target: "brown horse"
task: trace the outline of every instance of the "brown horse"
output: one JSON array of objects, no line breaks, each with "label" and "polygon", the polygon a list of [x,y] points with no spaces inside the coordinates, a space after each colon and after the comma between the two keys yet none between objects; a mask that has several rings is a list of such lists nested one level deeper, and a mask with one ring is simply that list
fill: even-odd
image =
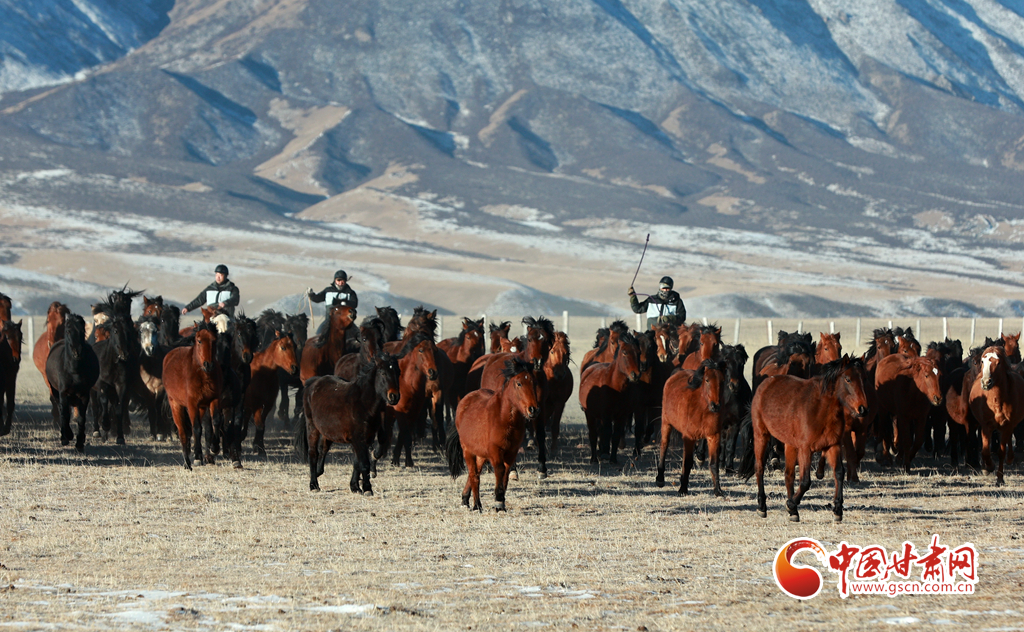
[{"label": "brown horse", "polygon": [[[763,518],[768,514],[764,486],[764,471],[769,438],[774,437],[785,444],[787,507],[790,521],[799,522],[798,505],[811,485],[811,453],[817,451],[823,452],[834,472],[835,488],[833,503],[834,520],[841,523],[843,514],[843,467],[841,455],[841,443],[844,426],[844,415],[861,416],[867,414],[867,401],[864,391],[864,369],[861,360],[845,357],[825,366],[818,376],[808,379],[782,375],[767,377],[754,395],[751,407],[757,483],[758,515]],[[794,494],[795,467],[799,463],[801,477],[799,490]]]},{"label": "brown horse", "polygon": [[473,509],[482,511],[479,487],[481,470],[485,463],[490,463],[495,473],[495,511],[505,511],[505,497],[510,473],[514,468],[517,455],[524,438],[527,422],[536,419],[540,414],[540,404],[536,376],[529,363],[519,358],[506,359],[503,371],[504,382],[500,390],[481,389],[470,393],[461,400],[456,413],[455,431],[449,434],[447,442],[447,462],[453,479],[458,477],[465,467],[468,471],[468,479],[462,494],[462,504],[468,507],[471,492],[474,500]]},{"label": "brown horse", "polygon": [[717,358],[720,352],[721,342],[721,328],[713,325],[701,327],[697,335],[697,347],[696,351],[689,353],[686,357],[682,359],[681,368],[688,370],[696,370],[703,362]]},{"label": "brown horse", "polygon": [[[208,323],[212,322],[213,318],[218,314],[220,308],[214,307],[209,307],[201,306],[200,311],[203,318],[203,322]],[[191,336],[195,329],[195,325],[180,328],[179,334],[183,337],[187,337]]]},{"label": "brown horse", "polygon": [[262,446],[266,421],[272,415],[278,392],[278,370],[282,370],[291,375],[297,375],[299,371],[295,343],[290,336],[277,329],[270,344],[254,353],[250,365],[251,377],[244,394],[242,416],[243,422],[241,432],[235,433],[233,445],[227,447],[235,469],[241,469],[241,446],[246,434],[250,418],[254,420],[256,431],[255,443]]},{"label": "brown horse", "polygon": [[1004,485],[1003,462],[1013,463],[1012,435],[1015,428],[1024,418],[1024,378],[1010,369],[1004,348],[992,346],[985,349],[981,357],[982,370],[970,386],[969,403],[971,412],[980,425],[982,442],[982,458],[987,472],[995,470],[991,457],[992,436],[994,429],[999,431],[999,441],[996,445],[999,462],[997,473],[997,485]]},{"label": "brown horse", "polygon": [[922,352],[922,346],[914,335],[911,327],[905,329],[897,328],[892,332],[897,342],[897,353],[913,356],[920,356]]},{"label": "brown horse", "polygon": [[157,296],[151,300],[149,297],[143,296],[143,308],[141,316],[144,317],[155,317],[159,318],[164,307],[163,296]]},{"label": "brown horse", "polygon": [[472,366],[476,360],[484,355],[485,345],[483,326],[484,320],[473,320],[469,318],[463,318],[463,328],[457,337],[444,339],[437,343],[437,348],[447,355],[452,366],[452,385],[450,395],[455,405],[465,395],[467,387],[467,376]]},{"label": "brown horse", "polygon": [[1020,342],[1021,332],[1016,333],[1018,334],[1001,334],[1001,337],[1007,358],[1011,364],[1019,364],[1021,361]]},{"label": "brown horse", "polygon": [[429,311],[421,306],[414,308],[414,312],[403,332],[402,338],[409,338],[417,332],[428,332],[432,334],[436,332],[437,323],[436,318],[437,310]]},{"label": "brown horse", "polygon": [[[322,335],[315,335],[308,338],[302,350],[300,363],[300,378],[303,383],[313,377],[325,375],[332,375],[339,359],[347,352],[349,333],[349,328],[353,326],[356,316],[355,309],[349,306],[336,305],[331,308],[328,316],[329,320],[327,331]],[[353,337],[358,336],[358,330],[356,330]]]},{"label": "brown horse", "polygon": [[10,297],[0,292],[0,323],[10,321],[12,317],[12,301]]},{"label": "brown horse", "polygon": [[812,372],[815,352],[812,343],[810,333],[788,332],[780,330],[778,334],[778,345],[762,347],[754,354],[752,388],[755,393],[761,384],[767,376],[776,375],[787,375],[804,378],[809,378]]},{"label": "brown horse", "polygon": [[46,364],[50,349],[55,343],[64,338],[65,321],[70,311],[66,305],[55,301],[48,308],[46,320],[46,329],[35,342],[33,348],[33,361],[40,373],[48,390],[49,384],[46,374]]},{"label": "brown horse", "polygon": [[658,360],[663,363],[669,363],[673,361],[678,351],[679,344],[678,327],[667,323],[660,323],[652,326],[657,353]]},{"label": "brown horse", "polygon": [[581,374],[593,364],[610,362],[615,357],[618,347],[620,335],[629,334],[629,328],[624,321],[617,320],[607,329],[598,329],[593,349],[586,352],[580,365]]},{"label": "brown horse", "polygon": [[940,383],[940,370],[934,361],[924,357],[895,353],[878,361],[875,372],[875,387],[878,397],[880,420],[892,416],[891,422],[880,422],[884,432],[895,424],[895,443],[898,457],[902,459],[904,471],[909,473],[911,461],[924,443],[926,422],[931,407],[942,405],[943,399]]},{"label": "brown horse", "polygon": [[566,333],[558,331],[555,335],[553,344],[544,368],[546,387],[543,394],[545,399],[542,406],[546,419],[547,432],[551,435],[552,452],[557,452],[559,448],[560,423],[566,403],[571,396],[574,385],[574,379],[569,367],[571,356],[569,339]]},{"label": "brown horse", "polygon": [[15,405],[15,397],[17,380],[22,356],[23,339],[22,330],[22,319],[17,323],[7,320],[0,323],[0,437],[9,434],[11,430]]},{"label": "brown horse", "polygon": [[827,334],[820,332],[820,338],[815,350],[815,356],[814,360],[815,364],[819,366],[824,365],[839,359],[842,357],[842,346],[840,340],[841,334],[838,332]]},{"label": "brown horse", "polygon": [[[216,359],[214,347],[217,337],[214,327],[207,323],[196,323],[192,346],[172,349],[165,355],[162,376],[166,395],[182,446],[185,468],[191,471],[193,459],[190,455],[190,437],[195,434],[195,463],[203,463],[202,439],[201,441],[203,412],[209,412],[211,419],[216,415],[219,398],[223,389],[223,378],[220,366]],[[213,463],[213,455],[208,451],[206,460]]]},{"label": "brown horse", "polygon": [[369,446],[374,432],[371,421],[378,416],[385,405],[394,406],[400,404],[398,361],[390,354],[380,353],[361,367],[356,379],[350,382],[331,375],[312,378],[305,383],[303,390],[304,413],[310,472],[310,491],[319,491],[318,477],[323,474],[326,454],[333,443],[346,443],[351,444],[355,457],[350,485],[351,492],[371,495]]},{"label": "brown horse", "polygon": [[510,350],[506,347],[514,346],[509,339],[509,334],[511,327],[511,322],[505,321],[500,323],[490,323],[489,328],[490,344],[489,353],[497,353]]},{"label": "brown horse", "polygon": [[393,423],[397,424],[398,432],[392,457],[392,465],[399,465],[403,447],[405,452],[405,467],[413,467],[412,444],[416,424],[424,412],[427,401],[428,383],[438,381],[437,348],[432,335],[420,332],[404,340],[386,343],[384,347],[385,351],[396,354],[400,371],[400,399],[398,403],[389,407],[384,410],[384,425],[389,431]]},{"label": "brown horse", "polygon": [[611,362],[593,364],[582,373],[579,391],[579,400],[586,417],[591,450],[591,463],[598,463],[599,441],[601,454],[609,453],[610,463],[617,463],[617,450],[633,410],[628,387],[640,379],[639,347],[638,342],[630,332],[620,334],[618,349]]},{"label": "brown horse", "polygon": [[694,448],[698,440],[706,438],[714,496],[723,496],[720,484],[718,450],[722,426],[721,407],[725,383],[723,362],[716,362],[710,359],[704,361],[697,370],[683,369],[672,375],[665,383],[662,404],[661,440],[656,483],[659,488],[665,485],[664,471],[671,433],[674,429],[682,435],[684,444],[684,454],[679,491],[680,496],[687,494],[689,475],[692,468]]},{"label": "brown horse", "polygon": [[897,352],[898,346],[893,330],[886,328],[880,328],[873,331],[872,340],[868,349],[862,357],[866,370],[870,372],[874,371],[877,362],[891,354]]}]

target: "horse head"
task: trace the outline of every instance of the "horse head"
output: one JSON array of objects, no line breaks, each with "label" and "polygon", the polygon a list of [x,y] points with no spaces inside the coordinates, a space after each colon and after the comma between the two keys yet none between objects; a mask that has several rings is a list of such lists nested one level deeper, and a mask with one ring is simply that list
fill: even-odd
[{"label": "horse head", "polygon": [[864,362],[859,358],[844,356],[823,366],[820,374],[822,381],[821,391],[823,395],[832,389],[844,408],[853,416],[857,418],[864,418],[869,412],[864,380],[865,372]]},{"label": "horse head", "polygon": [[893,333],[897,343],[897,352],[910,356],[921,356],[922,347],[914,335],[911,327],[907,327],[905,330],[901,328],[896,328]]},{"label": "horse head", "polygon": [[995,379],[1006,371],[1007,359],[1004,347],[993,345],[985,349],[981,355],[981,373],[980,380],[983,391],[987,391],[994,387]]},{"label": "horse head", "polygon": [[68,313],[64,323],[65,329],[65,333],[64,338],[66,351],[72,359],[76,360],[81,356],[82,349],[85,344],[85,323],[84,318],[77,314],[72,313]]},{"label": "horse head", "polygon": [[840,332],[827,334],[820,331],[820,338],[815,350],[815,363],[821,365],[829,363],[842,357],[842,346],[840,342]]},{"label": "horse head", "polygon": [[638,382],[641,376],[639,357],[639,343],[633,335],[627,332],[619,337],[619,345],[615,357],[616,369],[626,375],[629,382]]},{"label": "horse head", "polygon": [[274,365],[293,376],[298,375],[299,369],[295,343],[290,335],[280,330],[274,330],[274,340],[268,348],[272,350]]},{"label": "horse head", "polygon": [[383,342],[387,342],[397,340],[402,329],[400,318],[396,310],[389,306],[375,308],[378,318],[384,323],[385,331]]},{"label": "horse head", "polygon": [[676,338],[677,338],[677,356],[681,358],[688,354],[697,350],[697,342],[701,326],[700,323],[695,322],[688,325],[682,324],[678,326]]},{"label": "horse head", "polygon": [[11,320],[12,301],[10,297],[0,292],[0,322],[6,322]]},{"label": "horse head", "polygon": [[143,307],[142,316],[146,317],[153,316],[159,316],[163,307],[163,300],[162,296],[156,296],[153,300],[143,295]]},{"label": "horse head", "polygon": [[664,363],[670,361],[671,357],[675,351],[673,347],[678,348],[678,332],[677,327],[667,323],[659,323],[652,326],[659,361]]},{"label": "horse head", "polygon": [[1008,359],[1013,364],[1019,364],[1021,361],[1021,355],[1019,341],[1022,333],[1018,332],[1016,335],[1006,334],[1001,334],[1001,338],[1004,344],[1003,345]]},{"label": "horse head", "polygon": [[873,337],[868,350],[865,355],[865,359],[875,356],[879,359],[886,357],[897,351],[898,345],[893,330],[888,328],[881,328],[873,330]]},{"label": "horse head", "polygon": [[535,370],[541,370],[550,350],[554,335],[554,327],[551,321],[543,317],[525,317],[522,322],[528,329],[526,336],[526,347],[524,351],[524,358],[532,362]]},{"label": "horse head", "polygon": [[24,320],[20,320],[16,323],[9,320],[4,322],[0,332],[10,348],[12,356],[16,363],[20,365],[23,342],[22,324]]},{"label": "horse head", "polygon": [[656,354],[657,349],[653,330],[641,332],[634,331],[632,335],[636,338],[638,345],[638,355],[640,372],[643,374],[647,373]]},{"label": "horse head", "polygon": [[429,311],[421,306],[414,308],[414,312],[404,332],[403,338],[412,336],[417,332],[427,333],[434,337],[436,333],[437,323],[436,318],[437,310]]},{"label": "horse head", "polygon": [[509,389],[513,389],[511,396],[514,407],[528,420],[533,420],[539,415],[539,396],[537,392],[537,383],[530,363],[519,358],[511,358],[506,361],[502,373],[504,380],[502,394],[503,398],[508,397]]},{"label": "horse head", "polygon": [[548,364],[554,368],[553,375],[563,375],[568,370],[568,366],[571,359],[571,354],[569,338],[565,332],[559,331],[555,333],[555,339],[550,352]]},{"label": "horse head", "polygon": [[216,329],[207,323],[196,322],[194,333],[194,352],[197,364],[199,364],[205,373],[210,374],[216,365],[215,358],[215,347],[217,339]]},{"label": "horse head", "polygon": [[[245,364],[249,364],[252,362],[254,351],[259,345],[259,335],[256,323],[253,319],[247,317],[243,314],[239,314],[230,324],[233,338],[233,351],[241,360]],[[217,327],[218,333],[223,333],[219,325]]]},{"label": "horse head", "polygon": [[140,319],[138,325],[139,340],[142,352],[147,356],[151,357],[159,344],[159,321],[157,317],[152,315],[148,316],[144,314]]},{"label": "horse head", "polygon": [[505,351],[502,340],[509,341],[509,332],[511,328],[511,322],[505,321],[499,324],[493,323],[489,324],[490,346],[490,353],[496,353]]},{"label": "horse head", "polygon": [[395,356],[385,353],[380,353],[375,356],[373,363],[375,374],[374,387],[378,396],[391,406],[397,405],[400,400],[400,373],[399,364]]},{"label": "horse head", "polygon": [[730,391],[735,394],[739,394],[741,384],[743,380],[744,367],[749,358],[744,346],[741,343],[736,345],[723,345],[721,352],[722,359],[725,363],[725,374]]},{"label": "horse head", "polygon": [[131,321],[119,313],[116,313],[102,326],[109,330],[109,338],[119,361],[127,361],[131,352],[131,336],[133,332],[131,325]]},{"label": "horse head", "polygon": [[718,353],[721,341],[721,328],[714,325],[708,325],[700,328],[698,335],[698,348],[700,355],[702,361],[710,359]]},{"label": "horse head", "polygon": [[688,382],[688,387],[692,389],[701,388],[703,397],[707,403],[708,412],[716,413],[720,411],[721,407],[722,382],[724,377],[723,373],[726,367],[725,362],[712,360],[704,360]]}]

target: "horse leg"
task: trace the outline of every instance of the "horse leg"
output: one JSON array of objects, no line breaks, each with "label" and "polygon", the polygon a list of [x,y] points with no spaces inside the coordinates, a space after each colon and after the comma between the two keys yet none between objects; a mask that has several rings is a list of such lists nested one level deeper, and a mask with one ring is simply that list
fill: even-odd
[{"label": "horse leg", "polygon": [[479,488],[480,482],[480,473],[483,463],[483,459],[475,456],[464,450],[464,457],[466,461],[469,474],[469,478],[468,483],[471,487],[474,502],[472,509],[482,512],[482,505],[480,499],[480,492]]},{"label": "horse leg", "polygon": [[177,429],[182,448],[184,459],[184,465],[187,470],[192,470],[192,466],[189,446],[192,426],[190,420],[186,416],[188,413],[184,407],[171,401],[171,408],[173,420]]},{"label": "horse leg", "polygon": [[59,413],[61,433],[61,445],[65,446],[69,445],[71,439],[75,437],[71,429],[70,422],[70,403],[65,393],[59,394]]},{"label": "horse leg", "polygon": [[[794,495],[794,490],[795,472],[797,461],[796,449],[786,444],[785,449],[785,485],[787,493],[787,500],[791,500]],[[801,470],[801,475],[804,473]]]},{"label": "horse leg", "polygon": [[716,497],[725,497],[720,485],[720,460],[719,456],[720,446],[720,434],[716,433],[707,437],[707,443],[709,464],[713,485],[713,492]]},{"label": "horse leg", "polygon": [[538,448],[538,468],[539,478],[547,478],[547,471],[546,462],[547,458],[546,443],[546,431],[545,412],[546,406],[542,403],[537,415],[534,420],[535,435]]},{"label": "horse leg", "polygon": [[13,376],[8,376],[8,382],[6,386],[6,420],[3,425],[3,428],[0,432],[0,437],[10,433],[12,429],[14,411],[15,407],[16,379],[17,373]]},{"label": "horse leg", "polygon": [[463,455],[468,475],[467,480],[462,493],[462,505],[469,508],[469,499],[472,492],[472,478],[476,462],[475,458],[467,451],[463,448]]},{"label": "horse leg", "polygon": [[126,383],[119,388],[117,393],[119,406],[117,422],[116,437],[116,445],[126,445],[124,432],[129,423],[129,407],[130,393]]},{"label": "horse leg", "polygon": [[684,436],[683,441],[684,453],[680,479],[680,486],[677,493],[682,496],[688,494],[688,481],[694,460],[694,453],[696,445],[696,440]]},{"label": "horse leg", "polygon": [[327,453],[333,444],[333,442],[327,440],[325,436],[321,436],[321,442],[319,456],[319,460],[317,466],[317,473],[319,477],[324,474]]},{"label": "horse leg", "polygon": [[989,428],[982,428],[981,432],[981,436],[982,450],[981,448],[982,461],[987,472],[992,472],[995,468],[991,456],[991,452],[992,430]]},{"label": "horse leg", "polygon": [[996,446],[998,457],[998,467],[996,475],[996,485],[1000,486],[1004,485],[1004,464],[1007,452],[1012,449],[1012,433],[1005,428],[1000,428],[1000,436]]},{"label": "horse leg", "polygon": [[73,407],[74,413],[77,414],[79,429],[76,440],[76,451],[84,454],[85,437],[87,430],[87,421],[86,417],[87,405],[79,401]]},{"label": "horse leg", "polygon": [[[800,487],[787,503],[787,508],[789,511],[789,520],[793,522],[799,522],[798,506],[804,495],[811,488],[811,474],[810,469],[811,454],[810,450],[802,450],[798,451],[794,450],[797,454],[793,455],[798,459],[800,471]],[[790,451],[787,445],[787,459],[788,461]]]},{"label": "horse leg", "polygon": [[844,478],[841,446],[835,445],[823,454],[823,458],[827,458],[829,464],[834,471],[835,487],[833,504],[834,522],[842,522],[844,497],[843,494],[843,486]]},{"label": "horse leg", "polygon": [[851,483],[859,481],[858,470],[860,459],[863,455],[863,442],[860,433],[852,430],[847,430],[843,436],[843,449],[845,450],[847,462],[846,475],[846,481]]},{"label": "horse leg", "polygon": [[630,413],[621,414],[612,414],[612,422],[611,429],[612,433],[609,457],[609,462],[613,464],[618,464],[617,454],[621,443],[624,439],[625,435],[628,430],[628,426],[632,417]]},{"label": "horse leg", "polygon": [[496,459],[492,454],[492,464],[494,471],[496,483],[495,484],[495,501],[494,508],[496,512],[502,512],[506,511],[505,503],[506,477],[508,473],[508,469],[505,462],[498,454]]},{"label": "horse leg", "polygon": [[350,480],[350,490],[354,493],[360,493],[360,485],[359,487],[361,471],[359,446],[357,445],[358,441],[353,441],[352,445],[353,455],[353,468]]},{"label": "horse leg", "polygon": [[825,471],[826,461],[824,453],[818,453],[819,457],[816,468],[815,473],[815,477],[819,480],[823,479]]},{"label": "horse leg", "polygon": [[752,436],[753,442],[753,449],[755,472],[758,487],[757,494],[757,513],[762,518],[766,518],[767,514],[766,499],[766,495],[764,487],[764,474],[765,464],[769,435],[765,432],[754,431]]},{"label": "horse leg", "polygon": [[[188,407],[189,415],[192,422],[193,446],[193,464],[198,465],[203,465],[203,452],[202,439],[205,411],[197,405],[189,403]],[[214,409],[208,409],[209,414],[215,414]]]},{"label": "horse leg", "polygon": [[[288,424],[289,420],[289,387],[287,380],[279,378],[280,403],[278,408],[277,415],[281,418],[283,423]],[[300,397],[296,397],[296,415],[298,414],[299,404],[302,400]]]},{"label": "horse leg", "polygon": [[[253,448],[258,455],[262,457],[266,457],[266,451],[264,443],[264,439],[266,424],[266,420],[262,414],[259,414],[254,423],[255,429],[254,433]],[[270,405],[271,412],[273,407]]]},{"label": "horse leg", "polygon": [[565,404],[556,402],[549,417],[548,426],[548,431],[551,437],[551,451],[553,455],[559,454],[560,449],[559,439],[561,418],[564,412],[564,408]]},{"label": "horse leg", "polygon": [[306,421],[308,445],[308,453],[310,472],[310,480],[309,487],[310,491],[320,491],[320,487],[318,483],[319,470],[318,472],[320,434],[318,430],[312,423],[310,418],[306,416]]},{"label": "horse leg", "polygon": [[591,451],[591,456],[590,463],[595,464],[599,463],[598,452],[598,447],[600,420],[596,418],[596,413],[592,413],[589,409],[584,409],[588,430],[588,435]]},{"label": "horse leg", "polygon": [[658,472],[656,478],[656,484],[659,488],[664,487],[665,483],[664,473],[666,468],[666,457],[669,444],[671,429],[671,425],[663,421],[661,425],[661,440],[659,452],[658,467]]},{"label": "horse leg", "polygon": [[362,492],[364,496],[373,496],[373,492],[370,477],[370,457],[368,444],[365,442],[360,442],[358,451],[356,458],[361,474],[362,486]]},{"label": "horse leg", "polygon": [[908,428],[912,428],[913,438],[913,443],[906,460],[905,467],[906,472],[910,474],[910,464],[922,447],[925,441],[926,435],[926,417],[922,417],[907,423]]},{"label": "horse leg", "polygon": [[404,416],[396,412],[395,415],[395,419],[398,429],[398,433],[392,453],[392,465],[397,466],[400,464],[401,452],[404,445],[405,437],[407,430],[404,423]]}]

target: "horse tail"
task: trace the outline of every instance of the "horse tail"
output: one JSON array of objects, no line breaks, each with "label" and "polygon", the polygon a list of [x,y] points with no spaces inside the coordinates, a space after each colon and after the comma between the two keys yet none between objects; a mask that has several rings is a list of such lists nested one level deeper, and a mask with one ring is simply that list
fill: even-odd
[{"label": "horse tail", "polygon": [[755,464],[753,438],[752,415],[751,410],[749,407],[740,424],[739,433],[741,439],[743,443],[743,450],[740,465],[737,474],[747,482],[755,473]]},{"label": "horse tail", "polygon": [[303,416],[295,424],[292,443],[293,449],[297,457],[301,459],[303,463],[309,463],[309,448],[307,426],[307,420],[310,419],[311,412],[308,398],[311,391],[308,387],[311,380],[317,378],[313,378],[307,381],[302,390],[303,396]]},{"label": "horse tail", "polygon": [[453,422],[449,433],[446,438],[446,456],[449,470],[453,479],[455,479],[465,471],[465,462],[463,450],[457,427]]}]

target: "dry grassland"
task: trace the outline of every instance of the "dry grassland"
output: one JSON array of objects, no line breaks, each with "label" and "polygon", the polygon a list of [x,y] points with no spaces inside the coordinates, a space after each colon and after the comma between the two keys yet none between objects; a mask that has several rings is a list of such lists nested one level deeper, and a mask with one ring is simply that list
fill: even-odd
[{"label": "dry grassland", "polygon": [[[177,444],[150,442],[139,419],[125,448],[91,439],[84,456],[59,446],[36,370],[27,361],[15,433],[0,440],[0,630],[70,629],[75,630],[282,630],[623,629],[627,630],[752,629],[875,629],[893,624],[916,629],[1014,630],[1024,628],[1024,476],[1016,466],[1007,473],[1008,487],[996,488],[992,476],[950,476],[939,463],[924,458],[919,476],[880,472],[869,458],[862,484],[847,488],[845,523],[833,524],[828,480],[811,488],[797,525],[786,521],[781,475],[771,475],[768,519],[755,516],[754,484],[725,477],[726,500],[712,498],[707,470],[695,469],[688,498],[675,495],[680,455],[672,454],[666,489],[655,488],[653,451],[620,470],[589,465],[579,407],[570,403],[566,449],[550,466],[551,478],[539,481],[532,472],[536,454],[528,452],[520,481],[510,484],[507,514],[471,513],[458,504],[465,477],[453,483],[439,456],[419,445],[414,469],[382,467],[371,498],[349,493],[350,458],[344,445],[331,452],[320,493],[308,492],[308,468],[290,457],[284,432],[269,433],[267,460],[248,457],[241,472],[223,462],[185,472]],[[973,597],[838,597],[831,573],[820,596],[802,603],[783,595],[773,581],[771,563],[778,548],[792,537],[812,537],[833,548],[839,541],[897,549],[906,539],[922,550],[936,532],[945,544],[975,543],[980,553],[980,579]],[[489,508],[494,479],[485,477],[482,490]]]}]

